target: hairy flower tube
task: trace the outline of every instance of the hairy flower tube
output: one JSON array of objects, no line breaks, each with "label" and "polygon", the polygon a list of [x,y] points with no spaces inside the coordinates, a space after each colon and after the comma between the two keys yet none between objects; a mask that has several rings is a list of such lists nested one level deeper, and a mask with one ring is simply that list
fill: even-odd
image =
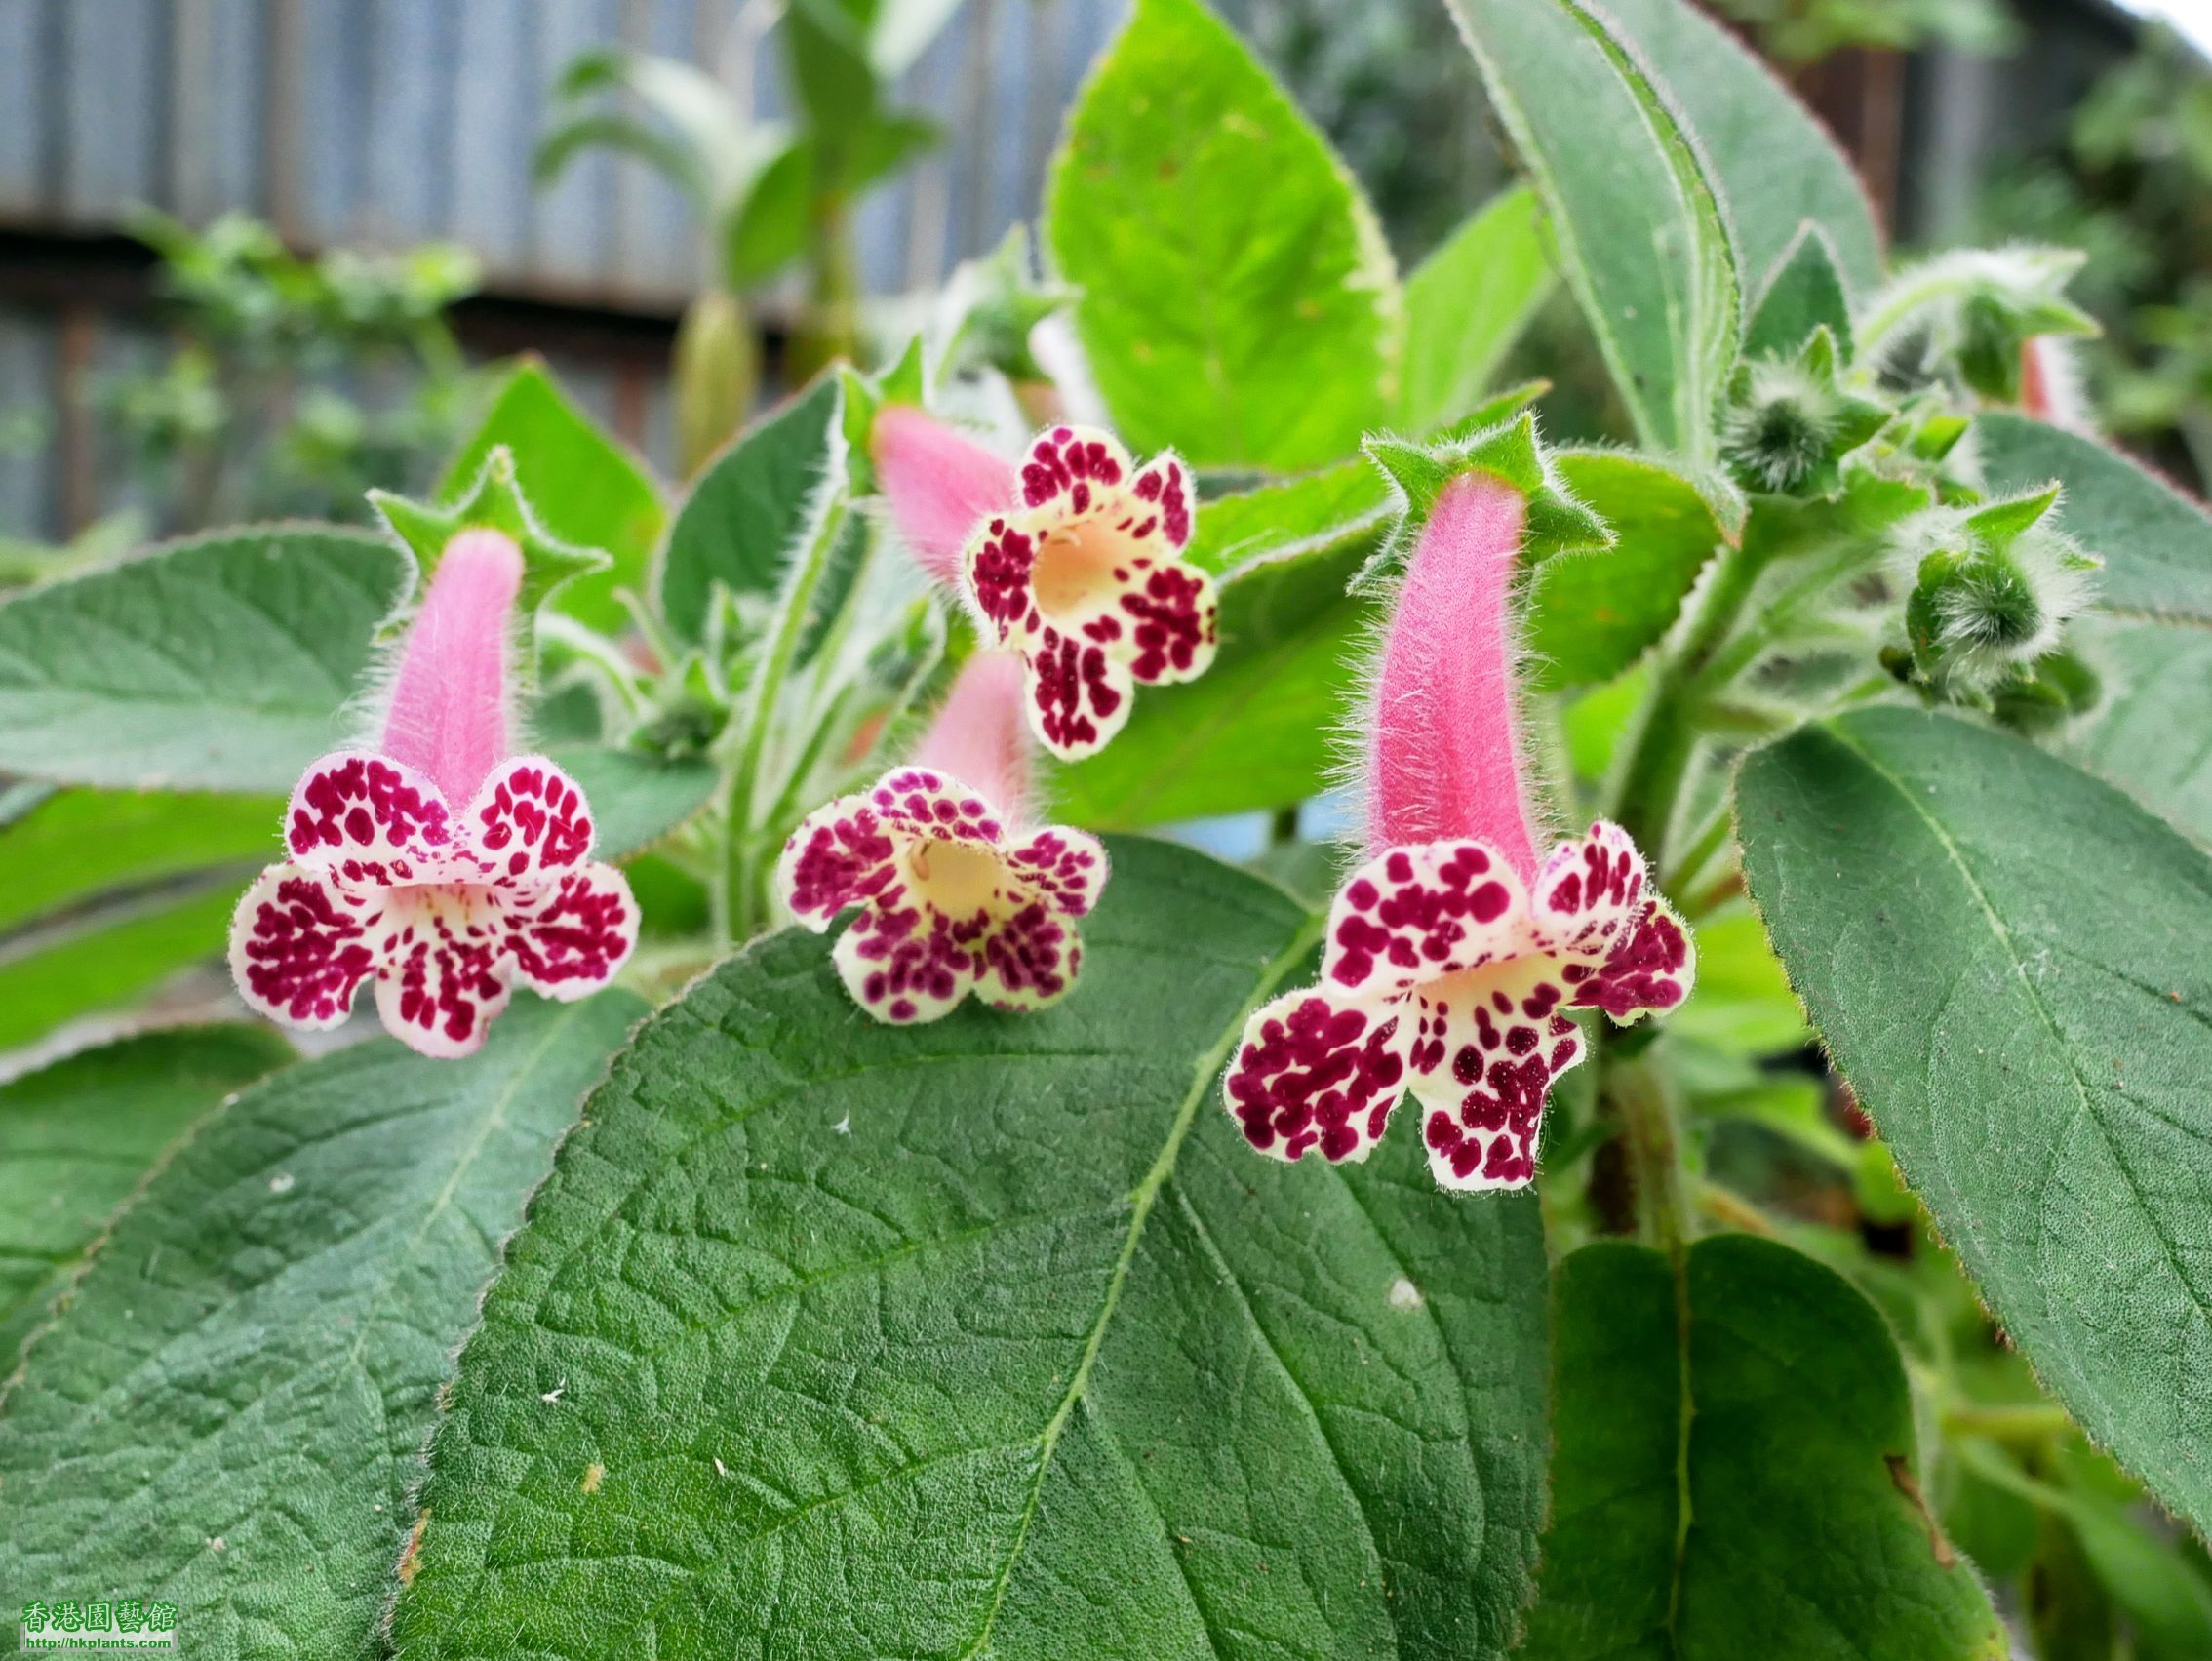
[{"label": "hairy flower tube", "polygon": [[604,988],[635,947],[640,915],[623,875],[589,858],[594,823],[581,790],[543,756],[508,756],[508,620],[523,575],[522,550],[501,532],[476,530],[458,534],[444,551],[403,650],[378,750],[331,753],[309,766],[292,794],[283,831],[291,858],[264,870],[234,912],[228,957],[239,991],[253,1008],[294,1028],[328,1029],[343,1022],[361,982],[374,976],[377,1009],[388,1032],[426,1056],[458,1057],[476,1050],[516,984],[566,1002]]},{"label": "hairy flower tube", "polygon": [[1252,1013],[1224,1080],[1225,1103],[1255,1150],[1291,1162],[1316,1149],[1331,1163],[1365,1159],[1406,1089],[1420,1101],[1431,1170],[1442,1187],[1463,1190],[1523,1187],[1533,1179],[1543,1105],[1553,1081],[1583,1057],[1584,1038],[1568,1011],[1598,1008],[1622,1024],[1679,1004],[1694,981],[1694,944],[1679,918],[1652,890],[1641,854],[1621,828],[1601,821],[1538,859],[1518,729],[1511,605],[1526,504],[1515,488],[1472,471],[1443,488],[1416,543],[1378,661],[1365,755],[1369,856],[1348,877],[1329,912],[1320,984],[1281,996]]},{"label": "hairy flower tube", "polygon": [[835,967],[852,998],[875,1018],[893,1024],[924,1023],[946,1015],[972,991],[1000,1009],[1035,1009],[1055,1002],[1072,987],[1081,966],[1081,946],[1074,924],[1093,907],[1107,878],[1107,856],[1096,840],[1077,830],[1025,827],[1030,758],[1022,712],[1026,700],[1023,666],[1007,653],[979,653],[965,665],[942,711],[908,764],[891,770],[871,789],[836,799],[804,819],[784,846],[775,876],[778,894],[798,921],[819,933],[849,907],[859,911],[832,950]]},{"label": "hairy flower tube", "polygon": [[1066,424],[1039,434],[1016,468],[915,411],[888,410],[878,417],[872,455],[901,534],[923,563],[942,577],[957,576],[991,637],[1025,665],[1030,723],[1043,743],[1065,761],[1101,750],[1128,720],[1137,685],[1192,681],[1210,665],[1217,642],[1217,606],[1212,579],[1180,557],[1192,534],[1194,505],[1188,474],[1170,454],[1138,467],[1110,434]]}]

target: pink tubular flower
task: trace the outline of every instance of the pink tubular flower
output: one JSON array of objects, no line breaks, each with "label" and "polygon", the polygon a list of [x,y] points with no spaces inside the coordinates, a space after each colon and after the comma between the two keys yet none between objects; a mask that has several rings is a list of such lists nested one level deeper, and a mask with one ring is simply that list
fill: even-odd
[{"label": "pink tubular flower", "polygon": [[524,573],[521,549],[498,531],[467,531],[448,545],[407,639],[378,753],[339,751],[312,763],[294,791],[285,820],[290,861],[269,866],[242,898],[231,924],[229,962],[241,995],[257,1010],[293,1027],[328,1029],[344,1021],[361,981],[375,976],[377,1008],[387,1030],[422,1054],[451,1058],[474,1052],[516,983],[566,1002],[603,988],[634,949],[640,916],[623,876],[588,858],[594,826],[577,785],[543,757],[506,755],[507,619]]},{"label": "pink tubular flower", "polygon": [[1599,1008],[1623,1024],[1680,1003],[1694,980],[1694,944],[1677,916],[1649,886],[1643,858],[1621,828],[1601,821],[1537,862],[1517,744],[1509,601],[1525,513],[1519,492],[1481,473],[1466,473],[1443,488],[1412,555],[1381,658],[1367,757],[1370,856],[1351,874],[1329,911],[1320,985],[1279,997],[1252,1014],[1224,1082],[1225,1102],[1256,1150],[1293,1162],[1315,1147],[1330,1162],[1366,1158],[1406,1088],[1421,1101],[1431,1168],[1440,1185],[1462,1190],[1522,1187],[1533,1179],[1541,1114],[1552,1081],[1582,1057],[1583,1039],[1568,1010]]},{"label": "pink tubular flower", "polygon": [[1205,672],[1216,648],[1217,606],[1211,578],[1180,558],[1193,531],[1193,502],[1188,473],[1170,454],[1139,468],[1112,436],[1094,429],[1061,424],[1036,437],[1017,470],[918,412],[890,409],[879,415],[871,449],[901,535],[928,570],[961,582],[998,644],[1018,653],[1027,670],[1030,720],[1041,740],[1063,760],[1081,759],[1101,749],[1128,719],[1137,685],[1188,681]]},{"label": "pink tubular flower", "polygon": [[1108,875],[1105,851],[1093,838],[1072,829],[1020,827],[1030,763],[1022,727],[1023,668],[1004,653],[983,653],[969,660],[914,761],[886,774],[871,790],[834,800],[803,821],[785,845],[776,872],[777,890],[798,921],[819,933],[849,906],[860,911],[833,949],[836,968],[855,1002],[877,1019],[900,1025],[934,1020],[950,1012],[971,990],[1001,1009],[1033,1009],[1052,1003],[1070,989],[1080,969],[1081,949],[1073,925],[1093,906]]}]

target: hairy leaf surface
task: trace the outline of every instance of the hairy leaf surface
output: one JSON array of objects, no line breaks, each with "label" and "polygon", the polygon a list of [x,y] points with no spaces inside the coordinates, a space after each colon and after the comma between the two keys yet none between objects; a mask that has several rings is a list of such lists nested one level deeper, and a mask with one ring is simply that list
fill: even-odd
[{"label": "hairy leaf surface", "polygon": [[367,1655],[413,1521],[409,1502],[436,1396],[506,1236],[583,1097],[643,1005],[619,991],[565,1007],[520,996],[474,1058],[431,1061],[382,1038],[275,1074],[203,1124],[118,1221],[56,1325],[36,1338],[0,1407],[0,1477],[9,1522],[0,1535],[0,1585],[175,1602],[187,1653],[217,1661],[276,1654]]},{"label": "hairy leaf surface", "polygon": [[1876,708],[1805,729],[1745,762],[1736,793],[1747,878],[1793,983],[1841,1071],[2015,1345],[2086,1430],[2200,1530],[2212,1522],[2212,1477],[2199,1456],[2212,1425],[2212,1254],[2203,1224],[2212,1172],[2212,860],[2116,791],[2024,741],[1941,715]]},{"label": "hairy leaf surface", "polygon": [[1912,1404],[1897,1347],[1876,1309],[1837,1273],[1779,1244],[1741,1235],[1708,1238],[1689,1248],[1680,1286],[1667,1258],[1643,1246],[1602,1242],[1571,1254],[1556,1273],[1554,1522],[1545,1539],[1540,1597],[1521,1654],[1535,1661],[1734,1661],[1753,1656],[1808,1661],[2004,1661],[2009,1644],[1974,1572],[1947,1544],[1921,1499]]},{"label": "hairy leaf surface", "polygon": [[80,1266],[101,1228],[175,1139],[229,1093],[293,1057],[290,1046],[267,1029],[240,1025],[193,1027],[149,1033],[74,1054],[0,1087],[0,1378],[13,1371],[20,1347]]},{"label": "hairy leaf surface", "polygon": [[334,527],[300,525],[213,534],[24,593],[0,607],[0,769],[60,783],[288,792],[305,764],[345,737],[341,714],[371,660],[373,633],[413,580],[410,561],[384,537]]},{"label": "hairy leaf surface", "polygon": [[1343,455],[1395,413],[1404,301],[1374,214],[1340,160],[1227,27],[1196,0],[1137,0],[1126,27],[1102,59],[1071,113],[1047,188],[1046,237],[1062,276],[1082,290],[1074,314],[1097,381],[1123,437],[1138,454],[1171,446],[1196,466],[1313,467]]},{"label": "hairy leaf surface", "polygon": [[513,1243],[432,1447],[426,1523],[393,1628],[401,1656],[593,1655],[1236,1656],[1498,1653],[1513,1632],[1542,1500],[1543,1249],[1533,1195],[1467,1206],[1434,1189],[1416,1136],[1395,1135],[1366,1167],[1284,1168],[1256,1162],[1218,1101],[1218,1074],[1249,1006],[1309,973],[1317,924],[1279,890],[1169,845],[1122,840],[1075,993],[1047,1013],[1011,1017],[973,1006],[919,1029],[878,1026],[849,1006],[819,939],[789,932],[750,947],[652,1021],[594,1100]]}]

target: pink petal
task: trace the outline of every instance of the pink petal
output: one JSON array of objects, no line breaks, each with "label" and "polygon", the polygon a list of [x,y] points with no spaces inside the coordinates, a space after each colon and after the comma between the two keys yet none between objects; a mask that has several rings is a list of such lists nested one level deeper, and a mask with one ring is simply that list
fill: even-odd
[{"label": "pink petal", "polygon": [[381,745],[383,753],[430,776],[451,802],[467,802],[507,750],[510,616],[524,573],[523,555],[514,540],[498,531],[481,529],[462,532],[447,545],[409,631],[392,692]]},{"label": "pink petal", "polygon": [[547,890],[508,901],[507,949],[513,959],[515,977],[533,991],[566,1003],[587,996],[607,985],[635,949],[641,916],[624,876],[608,864],[592,863],[565,872]]},{"label": "pink petal", "polygon": [[1044,899],[1051,910],[1071,919],[1088,914],[1102,890],[1109,873],[1107,852],[1094,837],[1065,827],[1050,827],[1035,832],[1008,850],[1007,859],[1012,872]]},{"label": "pink petal", "polygon": [[458,938],[451,929],[417,927],[411,939],[394,944],[392,955],[378,972],[375,997],[385,1030],[417,1052],[435,1058],[458,1058],[475,1052],[484,1043],[491,1020],[505,1007],[511,992],[499,970],[497,940]]},{"label": "pink petal", "polygon": [[993,806],[1007,825],[1019,821],[1026,811],[1032,787],[1033,746],[1026,716],[1025,671],[1019,657],[1004,652],[978,651],[962,667],[945,701],[912,757],[914,764],[948,775]]},{"label": "pink petal", "polygon": [[1117,599],[1130,671],[1136,681],[1146,684],[1172,684],[1195,680],[1210,667],[1218,645],[1218,605],[1212,579],[1207,573],[1177,562],[1134,570]]},{"label": "pink petal", "polygon": [[1594,972],[1571,963],[1563,971],[1570,983],[1575,983],[1573,1002],[1579,1007],[1602,1008],[1617,1023],[1632,1024],[1645,1013],[1673,1008],[1686,999],[1695,979],[1695,945],[1688,930],[1665,901],[1654,896],[1644,901],[1634,921]]},{"label": "pink petal", "polygon": [[1446,1188],[1465,1191],[1523,1187],[1533,1180],[1542,1111],[1553,1081],[1582,1058],[1583,1045],[1576,1024],[1562,1012],[1568,993],[1559,961],[1536,953],[1482,968],[1422,989],[1411,1088],[1423,1106],[1423,1132],[1435,1180]]},{"label": "pink petal", "polygon": [[1130,534],[1141,542],[1157,535],[1167,549],[1179,554],[1189,543],[1193,527],[1193,494],[1186,471],[1176,456],[1163,454],[1142,467],[1127,487],[1120,509],[1130,521]]},{"label": "pink petal", "polygon": [[1116,439],[1101,429],[1062,424],[1041,433],[1033,440],[1019,469],[1020,500],[1030,510],[1049,509],[1057,516],[1080,516],[1093,511],[1133,473],[1131,459]]},{"label": "pink petal", "polygon": [[1081,946],[1069,918],[1041,898],[999,920],[982,935],[975,948],[979,994],[994,1007],[1017,1011],[1044,1008],[1064,996],[1074,983],[1081,964]]},{"label": "pink petal", "polygon": [[1133,708],[1136,680],[1126,658],[1093,641],[1063,635],[1047,625],[1022,654],[1027,668],[1033,727],[1047,749],[1064,761],[1082,760],[1103,749],[1126,723]]},{"label": "pink petal", "polygon": [[577,784],[542,755],[506,759],[492,770],[463,816],[460,831],[465,849],[495,878],[511,881],[573,868],[587,859],[594,832],[590,809]]},{"label": "pink petal", "polygon": [[257,1011],[290,1026],[320,1030],[333,1028],[345,1021],[360,982],[375,970],[380,954],[377,896],[342,889],[319,868],[278,863],[267,868],[242,897],[232,920],[228,950],[230,969],[241,997]]},{"label": "pink petal", "polygon": [[774,879],[777,894],[798,922],[819,933],[847,907],[866,901],[899,880],[895,860],[900,845],[867,794],[854,794],[833,800],[802,820],[780,853]]},{"label": "pink petal", "polygon": [[1363,1160],[1384,1131],[1390,1112],[1403,1090],[1413,1032],[1413,1006],[1350,996],[1323,986],[1284,994],[1253,1013],[1246,1022],[1240,1048],[1224,1079],[1224,1101],[1254,1148],[1273,1157],[1294,1162],[1316,1147],[1331,1162]]},{"label": "pink petal", "polygon": [[833,961],[851,997],[871,1015],[889,1024],[916,1024],[936,1020],[950,1012],[976,983],[977,968],[973,951],[957,938],[953,921],[922,903],[879,904],[864,908],[833,948]]},{"label": "pink petal", "polygon": [[1408,564],[1379,661],[1365,748],[1368,845],[1371,851],[1449,838],[1477,838],[1498,850],[1525,881],[1535,870],[1519,725],[1511,604],[1526,508],[1519,491],[1486,475],[1471,472],[1449,483],[1440,495]]},{"label": "pink petal", "polygon": [[1644,910],[1648,880],[1644,858],[1625,830],[1611,822],[1599,821],[1582,837],[1560,844],[1546,858],[1532,886],[1532,937],[1542,950],[1560,956],[1601,962]]},{"label": "pink petal", "polygon": [[386,757],[357,752],[336,752],[312,763],[295,788],[286,814],[286,843],[296,862],[330,872],[355,888],[383,888],[422,880],[425,871],[459,852],[445,797],[430,777],[417,769]]},{"label": "pink petal", "polygon": [[981,520],[1010,508],[1019,497],[1015,466],[920,411],[895,405],[878,413],[870,439],[873,463],[900,537],[933,577],[957,589],[963,579],[963,550]]},{"label": "pink petal", "polygon": [[1528,902],[1519,878],[1492,847],[1466,839],[1394,849],[1355,869],[1330,910],[1323,968],[1323,984],[1345,994],[1397,995],[1431,981],[1525,951]]}]

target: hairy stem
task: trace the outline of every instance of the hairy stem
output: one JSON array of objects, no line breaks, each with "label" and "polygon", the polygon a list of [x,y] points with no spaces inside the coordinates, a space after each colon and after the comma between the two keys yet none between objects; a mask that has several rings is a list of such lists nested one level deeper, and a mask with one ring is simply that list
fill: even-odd
[{"label": "hairy stem", "polygon": [[1690,1203],[1689,1181],[1682,1163],[1678,1118],[1667,1079],[1643,1057],[1629,1059],[1615,1055],[1607,1059],[1603,1088],[1621,1126],[1635,1189],[1640,1231],[1644,1239],[1679,1266],[1696,1230]]}]

